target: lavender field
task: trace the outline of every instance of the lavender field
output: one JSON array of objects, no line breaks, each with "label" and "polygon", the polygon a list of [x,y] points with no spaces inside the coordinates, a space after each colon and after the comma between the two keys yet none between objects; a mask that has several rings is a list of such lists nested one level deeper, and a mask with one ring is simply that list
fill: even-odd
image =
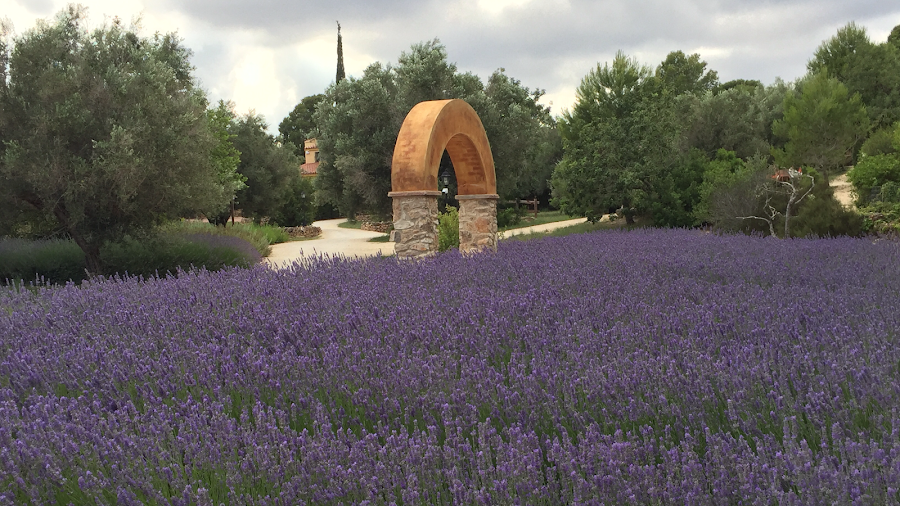
[{"label": "lavender field", "polygon": [[64,287],[0,292],[0,504],[406,504],[898,504],[900,494],[900,243],[857,239],[794,240],[643,230],[502,243],[498,253],[465,258],[454,252],[416,263],[378,258],[361,261],[320,260],[291,270],[241,269],[152,280],[117,279]]}]

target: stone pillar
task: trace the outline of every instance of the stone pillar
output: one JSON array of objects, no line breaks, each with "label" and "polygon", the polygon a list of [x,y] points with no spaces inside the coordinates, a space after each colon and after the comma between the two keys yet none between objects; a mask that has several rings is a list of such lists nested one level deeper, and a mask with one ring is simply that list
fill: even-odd
[{"label": "stone pillar", "polygon": [[398,258],[417,258],[435,254],[438,250],[438,216],[437,201],[442,192],[436,191],[407,191],[403,192],[391,192],[387,195],[393,199],[393,214],[394,230],[391,234],[391,239],[395,244],[395,252]]},{"label": "stone pillar", "polygon": [[460,252],[464,254],[487,250],[497,252],[497,203],[499,198],[498,194],[483,194],[479,195],[456,195],[460,205],[459,216],[460,244]]}]

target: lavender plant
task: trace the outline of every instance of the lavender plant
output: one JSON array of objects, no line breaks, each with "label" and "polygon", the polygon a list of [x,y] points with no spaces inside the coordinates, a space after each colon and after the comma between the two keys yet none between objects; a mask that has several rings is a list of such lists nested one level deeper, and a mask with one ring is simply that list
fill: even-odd
[{"label": "lavender plant", "polygon": [[190,273],[163,279],[119,278],[60,287],[0,291],[0,504],[897,504],[900,479],[900,249],[896,243],[851,239],[777,241],[758,237],[713,235],[681,230],[637,230],[501,243],[498,254],[466,257],[452,251],[424,261],[318,259],[286,270],[246,269]]}]

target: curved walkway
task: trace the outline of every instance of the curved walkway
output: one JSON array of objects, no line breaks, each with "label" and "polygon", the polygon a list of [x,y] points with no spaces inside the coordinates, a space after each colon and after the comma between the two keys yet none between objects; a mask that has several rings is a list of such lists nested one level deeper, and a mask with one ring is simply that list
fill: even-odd
[{"label": "curved walkway", "polygon": [[345,222],[345,218],[316,221],[313,225],[322,228],[322,233],[320,237],[312,240],[288,242],[272,245],[270,255],[264,260],[270,265],[276,267],[284,267],[296,260],[323,255],[329,257],[333,256],[358,257],[375,256],[379,253],[386,256],[394,254],[394,242],[378,243],[367,242],[372,238],[384,235],[384,234],[356,229],[340,228],[337,224]]},{"label": "curved walkway", "polygon": [[[327,257],[336,256],[341,256],[349,258],[375,256],[379,254],[385,256],[394,255],[394,243],[390,242],[379,243],[367,242],[372,238],[385,235],[381,233],[337,227],[347,219],[341,218],[314,222],[313,225],[322,228],[322,235],[315,240],[298,241],[276,244],[271,246],[271,253],[265,260],[268,265],[276,268],[285,267],[298,260],[323,255]],[[548,231],[584,222],[586,218],[579,218],[518,229],[509,230],[502,233],[503,237],[510,237],[516,235]]]}]

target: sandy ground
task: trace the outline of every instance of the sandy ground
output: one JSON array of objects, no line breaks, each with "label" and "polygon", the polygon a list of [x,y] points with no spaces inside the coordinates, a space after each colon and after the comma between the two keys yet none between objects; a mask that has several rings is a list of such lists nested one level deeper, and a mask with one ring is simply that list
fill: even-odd
[{"label": "sandy ground", "polygon": [[283,243],[272,245],[270,255],[265,259],[268,264],[274,267],[282,267],[288,265],[296,260],[320,255],[329,256],[341,256],[349,258],[382,255],[394,255],[394,244],[390,242],[382,243],[367,242],[372,238],[384,235],[380,233],[353,229],[339,228],[338,224],[347,220],[343,218],[339,219],[325,220],[314,222],[313,225],[322,228],[322,234],[318,239]]},{"label": "sandy ground", "polygon": [[830,181],[830,185],[834,190],[834,196],[841,204],[848,208],[854,208],[854,196],[852,192],[852,186],[848,180],[846,173],[834,178]]},{"label": "sandy ground", "polygon": [[[386,256],[394,254],[394,243],[373,243],[368,240],[383,235],[379,233],[338,227],[345,219],[315,221],[313,225],[322,228],[322,235],[317,239],[276,244],[271,247],[271,254],[264,260],[271,266],[277,268],[288,266],[295,261],[301,261],[305,258],[321,255],[330,256],[340,256],[349,258],[375,256],[379,254]],[[504,232],[503,236],[508,237],[515,235],[539,232],[544,232],[586,221],[585,217],[570,220],[540,225]]]}]

